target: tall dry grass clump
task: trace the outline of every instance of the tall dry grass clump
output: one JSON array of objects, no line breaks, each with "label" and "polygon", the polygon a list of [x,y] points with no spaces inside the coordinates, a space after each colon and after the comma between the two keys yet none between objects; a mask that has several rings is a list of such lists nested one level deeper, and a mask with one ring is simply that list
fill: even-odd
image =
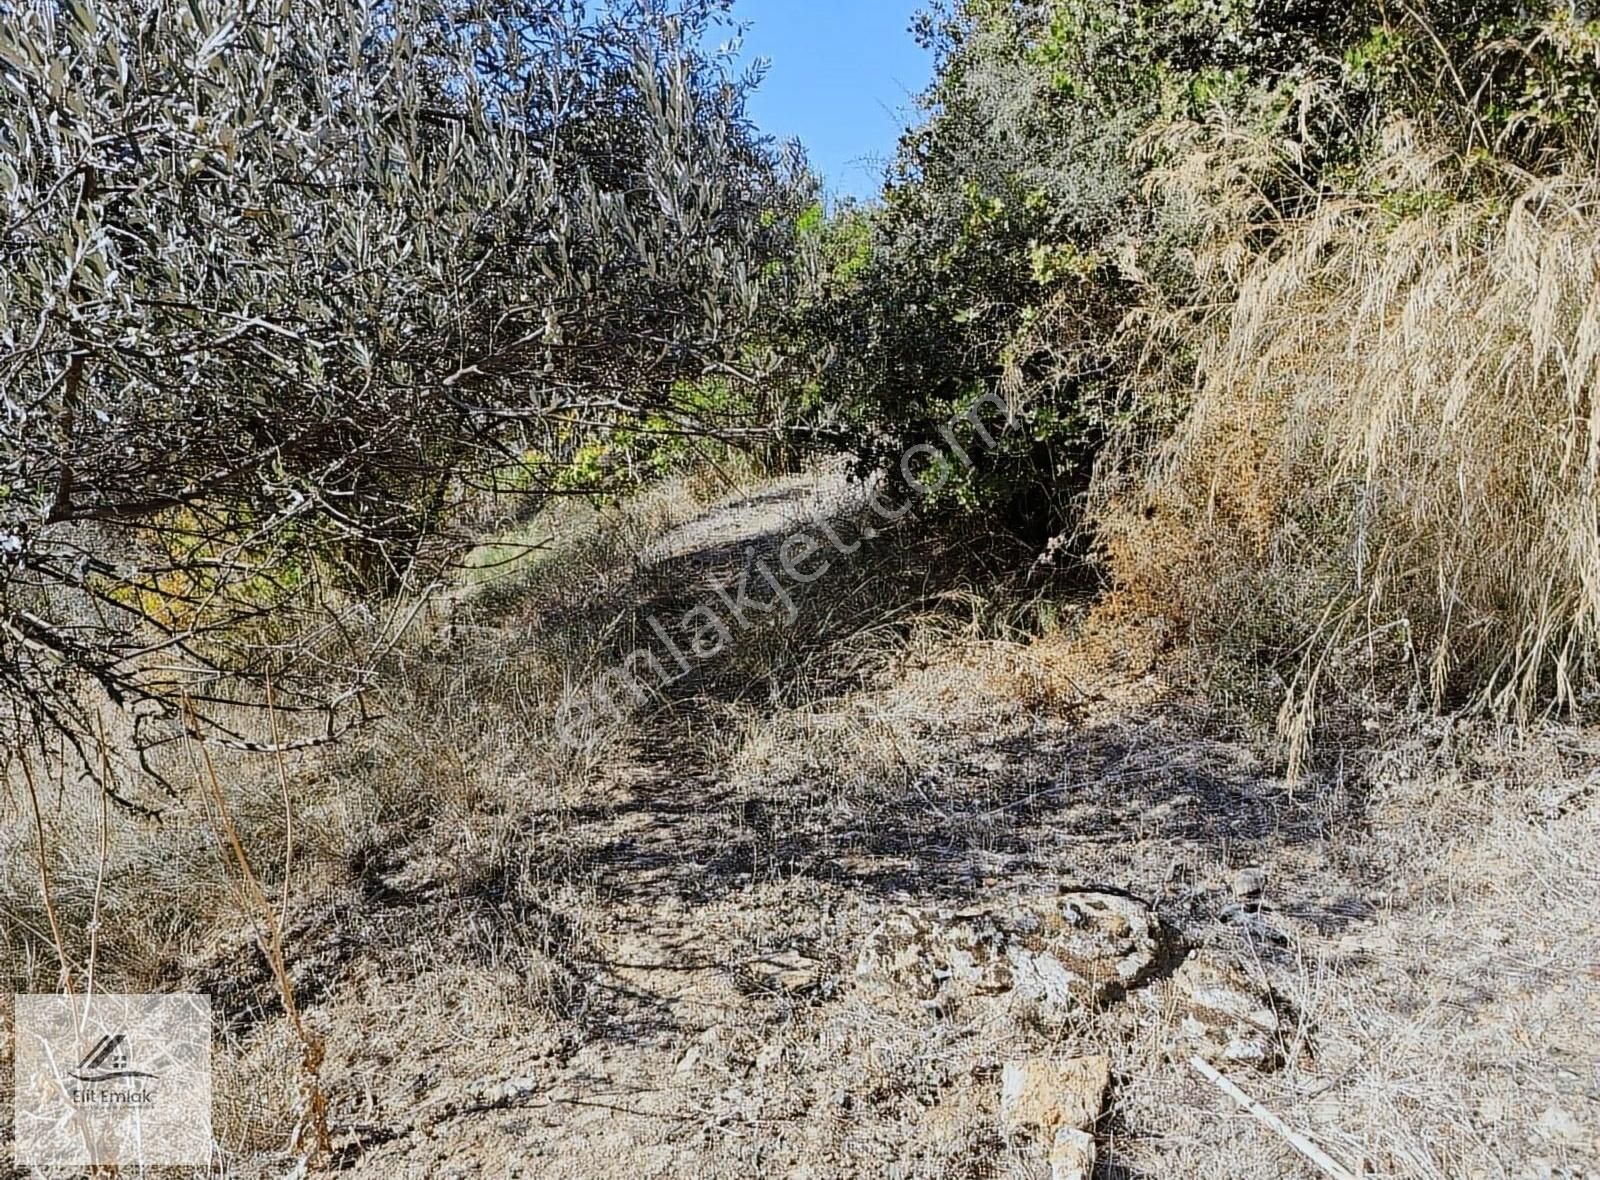
[{"label": "tall dry grass clump", "polygon": [[1289,217],[1272,173],[1294,157],[1254,136],[1188,133],[1187,147],[1156,178],[1201,221],[1198,306],[1154,321],[1195,350],[1197,374],[1187,414],[1169,437],[1119,478],[1103,478],[1097,513],[1106,558],[1125,595],[1170,614],[1198,645],[1274,664],[1289,687],[1281,723],[1296,762],[1313,723],[1318,692],[1335,679],[1406,691],[1436,705],[1471,701],[1520,718],[1547,706],[1571,706],[1584,695],[1600,633],[1600,534],[1595,487],[1600,458],[1600,181],[1592,171],[1534,178],[1492,163],[1428,152],[1410,127],[1397,125],[1344,193],[1305,202]]}]

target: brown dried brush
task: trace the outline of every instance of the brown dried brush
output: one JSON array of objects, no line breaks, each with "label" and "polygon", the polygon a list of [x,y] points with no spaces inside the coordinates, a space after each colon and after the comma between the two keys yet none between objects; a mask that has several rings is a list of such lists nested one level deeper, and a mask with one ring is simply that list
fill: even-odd
[{"label": "brown dried brush", "polygon": [[[1536,180],[1479,158],[1468,162],[1429,152],[1409,126],[1397,125],[1350,193],[1322,198],[1286,220],[1263,194],[1262,171],[1290,158],[1246,136],[1194,138],[1210,164],[1180,163],[1159,176],[1179,188],[1203,175],[1209,188],[1186,193],[1208,220],[1198,267],[1200,294],[1185,323],[1199,362],[1188,414],[1171,437],[1142,459],[1133,482],[1103,479],[1097,514],[1105,551],[1124,591],[1176,616],[1199,643],[1246,644],[1293,664],[1281,726],[1296,773],[1312,728],[1318,688],[1357,669],[1381,681],[1404,682],[1435,705],[1463,699],[1522,720],[1543,708],[1573,706],[1584,690],[1600,635],[1600,402],[1600,179],[1575,173]],[[1215,157],[1233,151],[1237,168],[1216,168]],[[1149,318],[1171,333],[1173,315]]]}]

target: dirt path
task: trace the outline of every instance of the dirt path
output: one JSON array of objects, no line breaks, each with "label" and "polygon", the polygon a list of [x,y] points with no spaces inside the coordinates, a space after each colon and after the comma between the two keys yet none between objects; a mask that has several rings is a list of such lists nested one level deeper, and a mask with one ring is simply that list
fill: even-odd
[{"label": "dirt path", "polygon": [[[1582,1176],[1595,1159],[1600,958],[1592,851],[1600,837],[1600,797],[1584,786],[1530,830],[1523,796],[1553,783],[1600,783],[1600,753],[1570,742],[1467,763],[1435,734],[1349,757],[1290,790],[1252,744],[1220,732],[1214,718],[1166,688],[1134,644],[1086,632],[1048,643],[913,637],[850,688],[804,701],[763,700],[747,674],[706,677],[656,713],[627,766],[607,768],[576,806],[557,800],[518,821],[526,837],[504,872],[522,887],[479,886],[465,907],[446,867],[396,867],[361,920],[391,932],[386,953],[348,964],[316,1016],[332,1033],[329,1071],[346,1170],[351,1177],[1038,1176],[1040,1147],[1002,1132],[995,1117],[1000,1066],[1009,1059],[1109,1053],[1115,1080],[1097,1131],[1103,1177],[1308,1177],[1308,1164],[1184,1067],[1193,1036],[1174,971],[1196,947],[1232,965],[1280,1019],[1273,1061],[1235,1063],[1240,1082],[1343,1159],[1396,1176]],[[858,974],[864,949],[895,915],[913,911],[954,929],[971,912],[1004,915],[1088,888],[1136,900],[1163,930],[1164,953],[1128,987],[1063,1014],[1011,995],[884,989]],[[833,477],[791,480],[716,507],[657,543],[655,583],[685,594],[849,495]],[[1244,868],[1260,869],[1261,895],[1238,889]],[[1513,1076],[1494,1065],[1523,1037]],[[812,646],[841,642],[814,628]]]}]

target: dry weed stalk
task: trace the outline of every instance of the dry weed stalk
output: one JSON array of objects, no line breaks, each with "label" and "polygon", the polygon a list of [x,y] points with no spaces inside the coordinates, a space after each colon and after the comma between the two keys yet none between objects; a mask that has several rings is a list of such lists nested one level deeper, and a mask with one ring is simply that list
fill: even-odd
[{"label": "dry weed stalk", "polygon": [[[100,806],[97,847],[96,875],[89,922],[87,927],[88,943],[88,955],[86,971],[86,993],[91,996],[94,992],[95,972],[97,963],[106,870],[109,858],[109,791],[102,789],[97,792]],[[111,780],[110,753],[102,719],[97,718],[96,732],[97,748],[100,756],[101,782],[108,784]]]},{"label": "dry weed stalk", "polygon": [[52,941],[60,966],[59,985],[65,994],[74,995],[73,974],[60,923],[54,904],[48,869],[48,855],[45,831],[35,777],[26,752],[21,752],[18,757],[28,791],[35,829],[37,862],[42,901],[49,923]]},{"label": "dry weed stalk", "polygon": [[[56,952],[60,969],[58,985],[64,995],[77,998],[73,969],[55,906],[49,874],[46,836],[34,773],[26,751],[17,751],[17,759],[21,764],[29,796],[36,839],[37,864],[42,903],[46,912],[53,946]],[[87,980],[81,1016],[73,1023],[80,1057],[84,1049],[83,1032],[93,994],[97,934],[104,874],[107,833],[106,792],[100,791],[102,805],[100,858],[89,929],[90,947],[86,976]],[[74,1110],[72,1122],[79,1136],[83,1139],[86,1153],[93,1157],[89,1126],[80,1110]],[[103,731],[99,734],[103,764],[106,757]],[[89,1175],[105,1174],[105,1169],[91,1165]]]},{"label": "dry weed stalk", "polygon": [[1355,1174],[1331,1157],[1307,1136],[1290,1128],[1282,1119],[1242,1090],[1238,1085],[1200,1056],[1191,1056],[1189,1066],[1210,1081],[1259,1122],[1270,1129],[1333,1180],[1355,1180]]},{"label": "dry weed stalk", "polygon": [[[292,1029],[301,1047],[301,1120],[292,1137],[290,1146],[304,1151],[308,1165],[314,1166],[331,1152],[331,1141],[327,1120],[327,1101],[320,1082],[320,1069],[325,1056],[324,1042],[303,1020],[288,970],[283,939],[282,915],[286,910],[288,898],[288,872],[292,850],[292,826],[286,829],[285,882],[281,908],[275,909],[253,868],[234,822],[209,751],[200,735],[198,717],[185,708],[190,756],[195,760],[197,776],[208,797],[218,829],[217,838],[226,858],[231,854],[243,897],[260,918],[265,930],[257,929],[257,940],[271,970]],[[289,807],[289,794],[279,751],[279,776],[286,812]],[[277,722],[273,716],[273,745],[278,748]]]}]

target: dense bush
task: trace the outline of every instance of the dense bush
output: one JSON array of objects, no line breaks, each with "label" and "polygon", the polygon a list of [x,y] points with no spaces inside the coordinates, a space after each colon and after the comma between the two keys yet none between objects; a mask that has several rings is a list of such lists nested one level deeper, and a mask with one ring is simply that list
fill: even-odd
[{"label": "dense bush", "polygon": [[[1189,640],[1238,667],[1260,662],[1289,686],[1284,725],[1297,756],[1311,733],[1319,690],[1331,685],[1394,694],[1410,705],[1484,704],[1524,720],[1544,704],[1574,705],[1591,695],[1600,636],[1600,419],[1596,415],[1600,322],[1595,283],[1600,231],[1594,172],[1583,168],[1546,177],[1425,147],[1413,127],[1400,123],[1343,195],[1328,196],[1290,221],[1263,209],[1248,179],[1275,156],[1242,136],[1234,141],[1237,189],[1203,194],[1218,215],[1199,253],[1214,312],[1193,318],[1184,331],[1199,360],[1190,406],[1174,433],[1100,491],[1099,536],[1122,593],[1179,623]],[[1270,216],[1272,238],[1255,237]]]},{"label": "dense bush", "polygon": [[1415,706],[1481,706],[1524,719],[1546,706],[1572,707],[1592,697],[1600,602],[1595,556],[1594,321],[1594,123],[1579,120],[1600,85],[1600,25],[1581,26],[1563,9],[1431,6],[1366,30],[1337,57],[1338,70],[1263,89],[1253,104],[1164,121],[1147,132],[1145,192],[1184,214],[1192,266],[1180,299],[1147,284],[1142,340],[1193,357],[1193,376],[1141,364],[1131,381],[1137,404],[1169,414],[1175,426],[1124,439],[1132,461],[1101,463],[1095,515],[1099,541],[1122,595],[1171,619],[1205,659],[1251,693],[1275,693],[1292,766],[1300,763],[1328,689]]},{"label": "dense bush", "polygon": [[[179,6],[126,0],[9,4],[0,27],[0,490],[0,733],[48,721],[75,729],[84,677],[146,720],[166,716],[178,692],[198,702],[239,696],[236,678],[283,664],[299,630],[344,634],[331,620],[296,615],[326,602],[321,583],[362,596],[393,587],[457,488],[516,469],[526,489],[570,487],[598,431],[711,429],[722,406],[703,397],[706,379],[741,381],[768,288],[789,252],[806,187],[742,114],[748,83],[702,49],[714,0],[584,6],[564,0],[416,0],[353,6],[291,0],[200,0]],[[326,653],[304,688],[338,696],[367,673],[359,652]],[[279,704],[307,706],[285,667],[279,669]]]},{"label": "dense bush", "polygon": [[1358,682],[1437,703],[1468,698],[1518,712],[1578,697],[1599,632],[1590,405],[1594,350],[1591,193],[1600,79],[1600,27],[1560,4],[1481,2],[1196,5],[1175,0],[960,0],[921,21],[939,63],[921,124],[906,136],[871,224],[863,263],[828,285],[826,325],[841,345],[823,380],[841,414],[855,416],[873,462],[933,433],[961,403],[998,388],[1023,409],[1025,428],[985,455],[957,496],[1037,535],[1062,530],[1095,547],[1125,600],[1169,617],[1205,653],[1287,689],[1286,730],[1302,748],[1320,685]]},{"label": "dense bush", "polygon": [[1304,740],[1318,683],[1352,683],[1352,655],[1365,642],[1367,682],[1438,702],[1471,697],[1524,713],[1538,701],[1574,701],[1595,641],[1594,498],[1586,439],[1592,341],[1589,192],[1600,81],[1600,26],[1564,6],[1479,2],[1194,5],[1174,0],[961,0],[923,18],[920,34],[939,56],[922,123],[904,138],[856,268],[826,283],[826,328],[840,344],[823,387],[866,436],[870,463],[933,434],[957,406],[997,389],[1022,409],[1023,428],[986,453],[954,498],[1038,535],[1063,531],[1100,556],[1124,599],[1171,618],[1204,652],[1291,689],[1285,726]]},{"label": "dense bush", "polygon": [[825,379],[830,400],[861,428],[876,459],[929,435],[953,409],[998,386],[1026,405],[1028,429],[981,463],[963,497],[1036,532],[1072,527],[1102,446],[1137,420],[1166,425],[1182,406],[1138,396],[1136,374],[1153,362],[1180,371],[1194,360],[1179,340],[1152,354],[1145,329],[1165,314],[1197,302],[1194,210],[1148,180],[1173,144],[1161,131],[1227,117],[1234,126],[1281,137],[1279,166],[1253,176],[1277,215],[1291,216],[1344,185],[1374,149],[1385,122],[1397,116],[1423,117],[1439,140],[1539,171],[1554,169],[1594,123],[1583,115],[1595,102],[1594,33],[1567,14],[1506,3],[1192,4],[1182,0],[962,0],[924,15],[917,31],[937,55],[937,78],[923,98],[926,119],[905,136],[871,226],[865,263],[831,287],[820,325],[838,347]]},{"label": "dense bush", "polygon": [[[1021,420],[941,488],[937,506],[973,510],[1035,539],[1065,535],[1188,633],[1269,666],[1305,696],[1343,617],[1404,620],[1411,680],[1436,699],[1471,691],[1526,711],[1536,700],[1568,700],[1589,645],[1587,560],[1550,539],[1577,517],[1534,509],[1530,496],[1586,505],[1583,469],[1530,439],[1571,434],[1584,379],[1554,397],[1549,357],[1580,370],[1590,337],[1577,292],[1600,95],[1600,28],[1564,6],[1492,0],[1272,4],[1247,0],[951,0],[917,22],[938,71],[876,203],[824,212],[803,169],[747,124],[744,78],[703,49],[720,1],[419,0],[350,9],[298,0],[198,0],[177,8],[134,0],[13,4],[0,31],[0,599],[0,684],[8,733],[40,724],[82,729],[85,681],[166,733],[178,697],[225,706],[270,672],[295,708],[347,699],[371,672],[336,609],[393,591],[466,489],[544,494],[627,488],[699,460],[704,434],[758,440],[769,465],[795,463],[804,438],[853,449],[867,467],[897,460],[967,408],[1001,393]],[[1537,602],[1475,560],[1498,517],[1555,573]],[[1495,365],[1447,366],[1448,327],[1415,328],[1424,314],[1494,325]],[[1450,514],[1442,488],[1471,477],[1498,496]],[[1260,601],[1251,628],[1220,627],[1233,593]],[[1283,576],[1254,583],[1240,572],[1264,544]],[[1521,480],[1484,476],[1496,447],[1517,454]],[[345,649],[293,664],[307,633]],[[1444,431],[1464,449],[1417,441]]]}]

